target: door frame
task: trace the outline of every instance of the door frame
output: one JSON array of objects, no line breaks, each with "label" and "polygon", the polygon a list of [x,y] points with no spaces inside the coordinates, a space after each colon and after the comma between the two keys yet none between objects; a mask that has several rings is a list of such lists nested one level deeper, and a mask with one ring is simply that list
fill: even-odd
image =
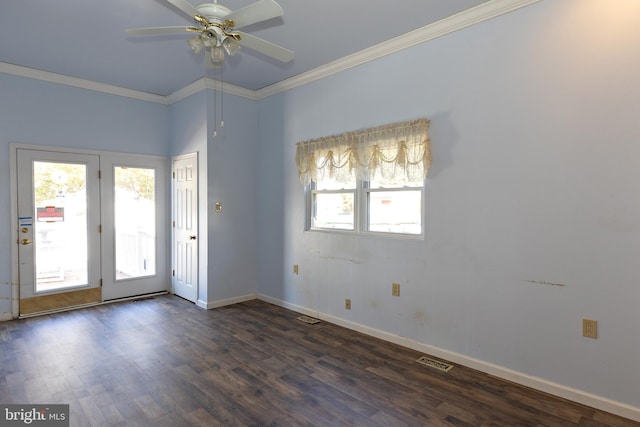
[{"label": "door frame", "polygon": [[[81,154],[96,155],[103,157],[112,155],[133,156],[138,154],[85,149],[72,147],[52,146],[17,143],[9,143],[9,174],[10,196],[10,234],[11,248],[10,252],[11,302],[11,316],[16,319],[20,316],[19,307],[20,295],[19,284],[19,270],[18,247],[17,243],[19,239],[18,221],[17,166],[17,154],[19,149]],[[170,174],[169,157],[156,155],[139,155],[150,158],[164,159],[167,163],[167,175],[160,178],[164,180],[166,206],[165,211],[170,209]],[[170,272],[170,262],[166,262],[166,267],[157,272],[166,276],[167,291],[170,290],[171,281]],[[171,238],[166,238],[163,247],[167,261],[171,258]],[[171,231],[168,222],[165,217],[164,229],[167,237]]]}]

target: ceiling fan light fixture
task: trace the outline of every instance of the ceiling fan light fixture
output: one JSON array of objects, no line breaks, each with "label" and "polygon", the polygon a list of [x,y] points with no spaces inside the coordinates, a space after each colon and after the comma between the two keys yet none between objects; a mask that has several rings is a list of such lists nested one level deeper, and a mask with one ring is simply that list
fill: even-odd
[{"label": "ceiling fan light fixture", "polygon": [[200,51],[204,46],[204,44],[200,35],[193,37],[188,40],[187,41],[188,44],[196,54],[200,52]]},{"label": "ceiling fan light fixture", "polygon": [[218,41],[217,37],[215,33],[210,31],[206,31],[202,33],[201,37],[203,41],[205,47],[214,47],[218,46]]},{"label": "ceiling fan light fixture", "polygon": [[225,39],[222,44],[225,50],[229,56],[233,56],[240,51],[241,47],[239,43],[238,43],[233,39],[229,37],[225,38]]},{"label": "ceiling fan light fixture", "polygon": [[222,63],[224,60],[224,49],[221,47],[215,47],[215,46],[211,48],[211,59],[214,65],[218,65]]}]

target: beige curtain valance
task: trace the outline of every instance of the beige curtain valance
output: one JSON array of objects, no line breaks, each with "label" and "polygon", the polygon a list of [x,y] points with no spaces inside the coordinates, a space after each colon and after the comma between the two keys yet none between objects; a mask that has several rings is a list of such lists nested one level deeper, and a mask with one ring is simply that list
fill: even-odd
[{"label": "beige curtain valance", "polygon": [[370,179],[379,174],[386,179],[402,176],[411,181],[425,180],[431,163],[431,155],[428,132],[429,120],[425,118],[418,120],[393,124],[301,142],[296,145],[296,160],[300,181],[306,185],[312,180],[317,181],[328,176],[340,182],[352,180],[354,176],[360,179]]}]

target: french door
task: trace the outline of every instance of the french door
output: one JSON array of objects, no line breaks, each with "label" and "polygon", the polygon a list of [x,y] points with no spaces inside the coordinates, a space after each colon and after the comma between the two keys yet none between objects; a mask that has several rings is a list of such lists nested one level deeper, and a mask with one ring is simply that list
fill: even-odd
[{"label": "french door", "polygon": [[100,220],[99,157],[94,155],[26,150],[18,149],[17,154],[18,187],[17,191],[18,215],[18,265],[20,300],[20,314],[27,314],[58,309],[62,307],[94,303],[101,301],[100,276]]},{"label": "french door", "polygon": [[102,301],[167,290],[168,276],[166,268],[166,161],[155,157],[111,154],[75,153],[17,148],[16,152],[18,240],[18,272],[20,299],[20,314],[24,315],[98,303]]}]

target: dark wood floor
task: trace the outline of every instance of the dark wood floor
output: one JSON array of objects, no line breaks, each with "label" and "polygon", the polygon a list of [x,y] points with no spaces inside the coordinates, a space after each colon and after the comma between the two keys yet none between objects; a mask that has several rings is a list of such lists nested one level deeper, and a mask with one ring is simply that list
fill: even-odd
[{"label": "dark wood floor", "polygon": [[446,373],[415,363],[420,353],[326,323],[309,325],[296,320],[299,314],[256,300],[206,312],[172,295],[132,302],[125,302],[24,320],[0,323],[0,403],[70,404],[71,426],[181,426],[185,425],[318,426],[630,426],[640,424],[538,392],[459,366]]}]

